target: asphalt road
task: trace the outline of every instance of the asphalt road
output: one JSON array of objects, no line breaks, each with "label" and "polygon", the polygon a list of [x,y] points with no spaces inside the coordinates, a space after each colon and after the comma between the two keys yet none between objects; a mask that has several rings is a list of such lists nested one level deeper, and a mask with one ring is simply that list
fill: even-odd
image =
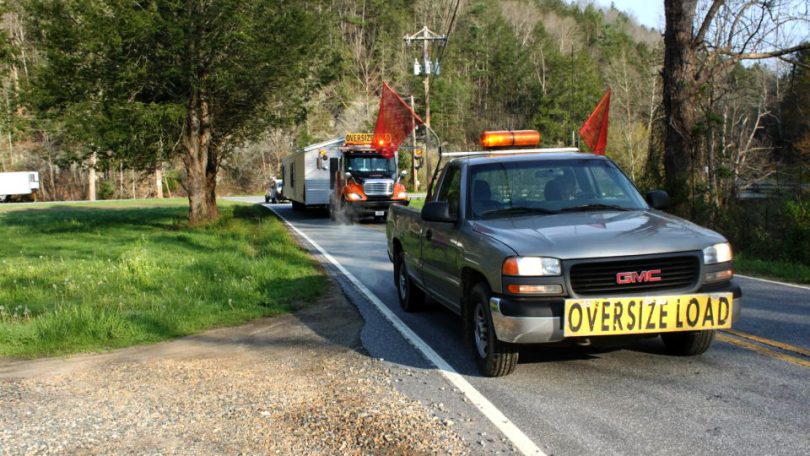
[{"label": "asphalt road", "polygon": [[[650,339],[621,348],[603,349],[527,347],[521,350],[519,366],[511,376],[494,379],[479,376],[470,350],[462,342],[460,320],[438,305],[414,315],[399,310],[392,278],[392,266],[387,256],[384,224],[337,225],[317,211],[293,212],[289,205],[273,205],[274,210],[317,243],[367,287],[547,454],[573,455],[586,454],[810,454],[810,289],[791,287],[738,277],[745,298],[737,335],[724,332],[706,354],[696,357],[665,356],[660,339]],[[398,387],[407,394],[437,407],[440,416],[455,417],[460,434],[469,440],[475,453],[508,452],[510,443],[440,378],[426,361],[350,286],[344,286],[366,320],[362,341],[371,356],[384,358],[408,373]]]}]

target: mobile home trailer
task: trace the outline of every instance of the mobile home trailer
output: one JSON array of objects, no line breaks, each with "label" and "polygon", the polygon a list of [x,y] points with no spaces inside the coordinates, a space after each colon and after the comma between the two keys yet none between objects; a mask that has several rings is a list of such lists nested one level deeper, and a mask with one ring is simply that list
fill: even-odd
[{"label": "mobile home trailer", "polygon": [[10,201],[13,198],[25,197],[34,194],[40,187],[39,176],[38,172],[0,172],[0,202]]},{"label": "mobile home trailer", "polygon": [[282,172],[284,184],[283,195],[292,202],[294,209],[301,209],[309,207],[328,207],[330,199],[330,172],[329,168],[330,158],[339,158],[341,154],[340,147],[345,139],[341,137],[327,141],[310,145],[282,159]]}]

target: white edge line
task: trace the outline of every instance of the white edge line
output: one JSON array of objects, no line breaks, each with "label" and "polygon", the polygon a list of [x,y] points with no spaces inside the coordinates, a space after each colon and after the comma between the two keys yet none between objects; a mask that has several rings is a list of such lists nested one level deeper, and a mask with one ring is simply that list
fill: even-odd
[{"label": "white edge line", "polygon": [[407,340],[428,360],[437,367],[440,373],[464,394],[476,408],[498,428],[523,455],[546,456],[544,452],[509,419],[424,341],[406,325],[371,291],[320,246],[271,207],[264,205],[299,235],[316,248],[321,255],[338,269],[377,309],[400,333]]},{"label": "white edge line", "polygon": [[766,279],[755,277],[739,274],[735,273],[735,277],[738,277],[774,284],[790,287],[806,290],[810,290],[810,286],[807,286],[790,283],[782,282]]}]

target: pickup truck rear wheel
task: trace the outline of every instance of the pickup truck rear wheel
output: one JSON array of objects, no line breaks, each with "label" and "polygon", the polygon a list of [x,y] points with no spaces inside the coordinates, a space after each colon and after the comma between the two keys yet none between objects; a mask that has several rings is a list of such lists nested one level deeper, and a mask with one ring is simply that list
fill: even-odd
[{"label": "pickup truck rear wheel", "polygon": [[704,331],[676,332],[668,333],[662,333],[661,336],[667,351],[672,354],[682,356],[692,356],[701,354],[708,350],[715,337],[715,330],[706,330]]},{"label": "pickup truck rear wheel", "polygon": [[400,306],[405,312],[414,312],[419,310],[423,307],[425,298],[424,292],[413,283],[407,271],[403,255],[397,255],[394,267],[394,273],[395,285],[397,289]]},{"label": "pickup truck rear wheel", "polygon": [[489,301],[491,294],[489,288],[486,284],[478,284],[471,290],[469,301],[472,311],[468,314],[472,322],[466,326],[472,330],[472,337],[474,352],[479,369],[483,375],[490,377],[498,377],[505,376],[513,372],[517,364],[519,352],[516,345],[498,340],[495,334],[491,313],[489,309]]}]

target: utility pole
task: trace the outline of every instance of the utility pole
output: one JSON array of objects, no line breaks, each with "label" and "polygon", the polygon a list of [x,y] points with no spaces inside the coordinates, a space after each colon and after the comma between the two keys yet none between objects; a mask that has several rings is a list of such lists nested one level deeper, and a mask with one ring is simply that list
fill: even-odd
[{"label": "utility pole", "polygon": [[[417,173],[418,169],[416,165],[417,161],[416,152],[417,147],[416,132],[416,128],[412,128],[412,175],[414,192],[418,192],[419,186],[418,174]],[[410,97],[410,105],[412,110],[414,110],[414,97],[412,94]]]},{"label": "utility pole", "polygon": [[[407,35],[403,38],[409,47],[414,41],[422,41],[422,60],[421,64],[416,58],[414,62],[414,75],[424,75],[425,105],[425,112],[424,121],[426,126],[430,128],[430,100],[429,96],[430,82],[430,74],[439,75],[440,71],[438,60],[432,62],[430,56],[430,45],[434,42],[446,43],[447,39],[447,35],[440,35],[432,31],[426,25],[422,29],[411,35]],[[427,179],[430,179],[431,174],[429,154],[427,148],[424,152],[426,172]]]}]

